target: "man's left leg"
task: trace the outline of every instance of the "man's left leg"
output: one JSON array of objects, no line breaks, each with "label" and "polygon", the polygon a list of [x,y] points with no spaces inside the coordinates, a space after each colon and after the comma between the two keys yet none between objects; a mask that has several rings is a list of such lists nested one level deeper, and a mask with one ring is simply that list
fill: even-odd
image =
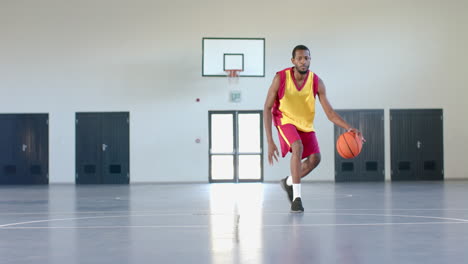
[{"label": "man's left leg", "polygon": [[301,178],[307,176],[311,171],[317,167],[321,160],[320,150],[316,136],[315,132],[299,132],[299,134],[303,143],[303,154],[302,158],[304,159],[301,165]]},{"label": "man's left leg", "polygon": [[304,160],[303,161],[301,165],[301,178],[305,177],[306,176],[318,166],[321,160],[321,154],[319,153],[315,153],[310,155]]},{"label": "man's left leg", "polygon": [[[306,159],[304,159],[301,163],[300,177],[301,179],[306,176],[317,167],[321,160],[321,154],[319,153],[309,155]],[[283,189],[287,192],[288,196],[290,202],[292,202],[294,197],[292,184],[293,185],[292,177],[290,176],[289,176],[281,180],[281,185]]]}]

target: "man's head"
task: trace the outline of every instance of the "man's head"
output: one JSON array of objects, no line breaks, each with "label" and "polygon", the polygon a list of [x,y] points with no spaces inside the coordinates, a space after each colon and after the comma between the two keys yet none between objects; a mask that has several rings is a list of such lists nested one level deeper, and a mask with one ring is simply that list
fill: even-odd
[{"label": "man's head", "polygon": [[298,45],[293,49],[291,62],[293,63],[297,71],[301,74],[306,74],[309,68],[311,59],[310,56],[310,51],[306,46],[302,45]]}]

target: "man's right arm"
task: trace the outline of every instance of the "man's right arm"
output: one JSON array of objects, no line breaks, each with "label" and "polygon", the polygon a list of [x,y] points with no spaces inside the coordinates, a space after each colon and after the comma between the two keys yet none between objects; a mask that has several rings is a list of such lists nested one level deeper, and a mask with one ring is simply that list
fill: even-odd
[{"label": "man's right arm", "polygon": [[273,158],[278,162],[278,150],[273,140],[272,133],[272,109],[278,94],[279,86],[280,82],[278,73],[274,78],[272,83],[269,89],[266,100],[264,105],[264,109],[263,113],[264,117],[264,123],[265,129],[268,145],[268,159],[270,164],[273,164]]}]

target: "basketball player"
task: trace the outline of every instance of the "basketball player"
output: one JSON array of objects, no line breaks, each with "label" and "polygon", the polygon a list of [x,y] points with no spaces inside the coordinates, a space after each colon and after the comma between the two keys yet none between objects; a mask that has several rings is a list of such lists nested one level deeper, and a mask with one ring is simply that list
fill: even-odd
[{"label": "basketball player", "polygon": [[277,130],[283,158],[288,152],[292,153],[290,164],[291,175],[281,180],[281,186],[286,191],[291,204],[291,212],[304,212],[301,199],[301,178],[306,176],[320,163],[321,157],[313,123],[315,112],[315,103],[317,95],[328,119],[336,125],[341,127],[348,131],[353,131],[363,139],[361,134],[357,129],[353,128],[336,113],[327,99],[325,86],[321,79],[309,69],[311,59],[309,50],[306,46],[298,45],[293,49],[291,62],[295,66],[277,72],[269,89],[264,108],[264,123],[268,144],[268,161],[272,166],[274,158],[277,162],[279,154],[272,137],[272,120]]}]

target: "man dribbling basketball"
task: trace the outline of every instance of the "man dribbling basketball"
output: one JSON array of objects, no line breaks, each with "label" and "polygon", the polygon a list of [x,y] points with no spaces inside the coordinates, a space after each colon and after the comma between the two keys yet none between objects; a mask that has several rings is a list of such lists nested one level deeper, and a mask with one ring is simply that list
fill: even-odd
[{"label": "man dribbling basketball", "polygon": [[362,139],[361,133],[357,129],[353,128],[338,115],[333,109],[326,96],[326,89],[321,79],[309,69],[311,59],[309,50],[306,46],[298,45],[293,49],[291,62],[295,66],[277,72],[269,89],[264,108],[264,122],[268,144],[268,161],[272,166],[274,158],[278,162],[278,150],[272,138],[272,120],[277,129],[283,158],[288,152],[292,152],[290,163],[291,175],[281,180],[281,185],[286,192],[291,203],[291,212],[304,212],[301,197],[301,178],[306,176],[320,163],[321,157],[313,123],[315,114],[315,98],[317,94],[328,120],[348,131],[356,132]]}]

